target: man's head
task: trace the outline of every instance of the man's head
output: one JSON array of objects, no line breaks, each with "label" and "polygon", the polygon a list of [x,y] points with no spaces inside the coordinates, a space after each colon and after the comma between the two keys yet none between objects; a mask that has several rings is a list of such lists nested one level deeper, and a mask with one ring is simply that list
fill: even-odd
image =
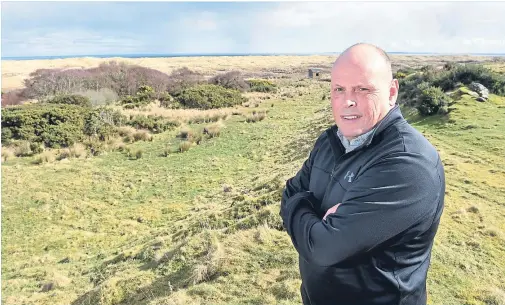
[{"label": "man's head", "polygon": [[334,119],[340,131],[348,140],[352,139],[369,131],[395,106],[398,94],[399,85],[397,80],[392,78],[391,63],[386,53],[377,47],[369,44],[360,43],[352,46],[339,55],[334,64],[331,73],[331,101]]}]

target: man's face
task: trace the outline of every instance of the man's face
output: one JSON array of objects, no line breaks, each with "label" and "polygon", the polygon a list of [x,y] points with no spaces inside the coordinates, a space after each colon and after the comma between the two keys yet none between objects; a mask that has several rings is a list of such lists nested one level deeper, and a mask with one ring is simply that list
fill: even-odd
[{"label": "man's face", "polygon": [[377,64],[377,61],[369,60],[365,60],[361,62],[355,58],[348,59],[344,58],[336,62],[332,70],[331,91],[331,101],[334,120],[339,129],[347,139],[352,139],[369,131],[384,117],[395,104],[398,90],[398,80],[391,80],[385,65]]}]

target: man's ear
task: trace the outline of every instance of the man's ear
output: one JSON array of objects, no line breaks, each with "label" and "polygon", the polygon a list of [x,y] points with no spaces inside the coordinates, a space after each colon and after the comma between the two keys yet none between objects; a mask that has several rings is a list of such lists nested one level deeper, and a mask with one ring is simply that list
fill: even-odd
[{"label": "man's ear", "polygon": [[390,106],[394,106],[396,103],[399,91],[399,83],[397,79],[393,79],[391,83],[390,90],[389,102]]}]

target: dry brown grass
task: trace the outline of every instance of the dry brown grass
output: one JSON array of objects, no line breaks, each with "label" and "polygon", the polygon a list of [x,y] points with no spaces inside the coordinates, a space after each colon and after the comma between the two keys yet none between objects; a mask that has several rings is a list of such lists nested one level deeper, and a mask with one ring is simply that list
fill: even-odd
[{"label": "dry brown grass", "polygon": [[129,126],[122,126],[117,129],[119,135],[123,137],[133,136],[133,135],[136,131],[137,130],[133,127]]},{"label": "dry brown grass", "polygon": [[185,152],[189,150],[192,146],[193,144],[189,141],[184,141],[179,144],[179,152]]},{"label": "dry brown grass", "polygon": [[267,116],[267,112],[269,111],[263,110],[261,111],[253,111],[250,113],[245,115],[246,121],[248,123],[252,123],[264,120]]},{"label": "dry brown grass", "polygon": [[11,148],[6,147],[2,147],[1,155],[2,161],[3,162],[5,162],[13,158],[15,158],[15,153],[13,149]]},{"label": "dry brown grass", "polygon": [[70,147],[66,148],[60,150],[58,156],[58,160],[68,159],[73,158],[84,158],[87,156],[88,152],[86,148],[83,144],[77,143],[76,143]]},{"label": "dry brown grass", "polygon": [[153,139],[152,135],[146,130],[137,130],[133,135],[134,140],[137,141],[152,141]]},{"label": "dry brown grass", "polygon": [[220,136],[221,130],[221,129],[225,127],[225,124],[221,120],[215,123],[211,124],[210,124],[205,127],[203,131],[204,134],[208,134],[211,138]]},{"label": "dry brown grass", "polygon": [[47,150],[38,155],[35,159],[34,162],[36,164],[51,163],[55,161],[56,159],[55,152],[53,151]]},{"label": "dry brown grass", "polygon": [[221,119],[225,120],[234,113],[241,111],[234,108],[227,108],[203,110],[193,109],[170,109],[162,107],[155,103],[153,103],[141,110],[137,109],[122,109],[119,107],[114,107],[128,115],[139,115],[150,116],[148,115],[160,116],[171,119],[171,120],[186,124],[215,122]]}]

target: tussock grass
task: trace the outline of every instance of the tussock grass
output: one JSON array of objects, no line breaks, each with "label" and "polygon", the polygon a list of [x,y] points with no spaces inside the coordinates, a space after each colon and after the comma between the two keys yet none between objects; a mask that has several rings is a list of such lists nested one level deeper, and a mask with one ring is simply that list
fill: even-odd
[{"label": "tussock grass", "polygon": [[56,157],[53,151],[48,150],[43,152],[37,156],[36,157],[34,161],[35,164],[51,163],[55,161],[56,159]]},{"label": "tussock grass", "polygon": [[248,123],[253,123],[258,122],[264,120],[267,116],[267,111],[263,110],[264,111],[253,111],[245,116],[245,121]]},{"label": "tussock grass", "polygon": [[189,141],[184,141],[179,144],[179,152],[184,152],[189,151],[189,150],[192,146],[193,144]]},{"label": "tussock grass", "polygon": [[7,147],[2,147],[1,155],[2,159],[2,162],[5,162],[12,159],[16,157],[14,149]]},{"label": "tussock grass", "polygon": [[74,143],[73,145],[67,148],[61,149],[59,150],[57,159],[60,160],[74,158],[84,158],[88,155],[88,151],[85,145],[84,145],[80,143]]},{"label": "tussock grass", "polygon": [[146,130],[137,130],[133,135],[134,142],[135,141],[151,141],[153,140],[153,136]]},{"label": "tussock grass", "polygon": [[211,139],[212,138],[220,136],[221,132],[221,131],[225,126],[225,125],[222,120],[217,122],[212,124],[207,125],[203,130],[203,133],[208,135]]},{"label": "tussock grass", "polygon": [[214,122],[221,120],[227,120],[234,112],[240,111],[234,108],[227,108],[203,110],[195,109],[168,109],[153,103],[147,106],[144,110],[134,109],[129,109],[125,110],[120,108],[116,108],[128,115],[142,115],[149,116],[147,115],[161,116],[176,121],[178,121],[182,124],[196,124]]},{"label": "tussock grass", "polygon": [[117,128],[118,134],[122,137],[126,137],[133,136],[137,131],[134,127],[130,126],[122,126]]}]

